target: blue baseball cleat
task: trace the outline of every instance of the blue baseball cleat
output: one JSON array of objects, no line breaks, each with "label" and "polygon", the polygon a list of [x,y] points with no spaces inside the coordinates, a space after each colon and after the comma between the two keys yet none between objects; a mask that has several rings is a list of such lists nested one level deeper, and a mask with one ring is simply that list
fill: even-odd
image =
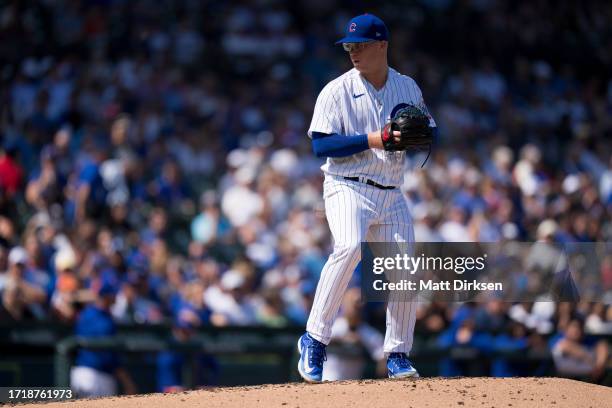
[{"label": "blue baseball cleat", "polygon": [[405,353],[391,353],[389,356],[387,361],[388,375],[389,378],[407,378],[411,377],[414,378],[419,377],[417,370],[413,367],[411,363],[408,359]]},{"label": "blue baseball cleat", "polygon": [[307,332],[298,339],[298,350],[300,354],[300,358],[298,364],[298,370],[300,375],[306,382],[313,383],[322,381],[323,363],[326,359],[326,345],[314,339]]}]

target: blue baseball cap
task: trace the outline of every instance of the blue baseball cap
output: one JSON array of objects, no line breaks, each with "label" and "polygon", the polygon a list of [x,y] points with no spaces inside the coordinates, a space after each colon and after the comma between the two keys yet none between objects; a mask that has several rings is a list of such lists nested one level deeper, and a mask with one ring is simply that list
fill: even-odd
[{"label": "blue baseball cap", "polygon": [[371,14],[364,14],[355,17],[348,22],[345,32],[345,37],[337,41],[335,44],[348,43],[356,43],[372,41],[387,41],[389,36],[388,29],[382,20],[376,16]]}]

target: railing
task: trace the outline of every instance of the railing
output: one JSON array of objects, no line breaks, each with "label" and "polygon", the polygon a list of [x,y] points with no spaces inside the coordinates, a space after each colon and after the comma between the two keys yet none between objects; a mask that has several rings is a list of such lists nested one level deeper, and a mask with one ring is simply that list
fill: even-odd
[{"label": "railing", "polygon": [[[167,325],[118,325],[118,335],[112,338],[88,339],[72,336],[72,326],[37,322],[14,325],[0,324],[0,380],[2,376],[3,365],[18,374],[13,375],[12,386],[16,382],[28,382],[25,378],[32,375],[31,369],[22,368],[24,359],[40,361],[37,375],[41,378],[47,378],[40,385],[68,386],[69,374],[76,351],[82,346],[92,349],[117,350],[131,358],[128,370],[147,374],[139,379],[143,385],[142,392],[154,391],[154,379],[151,368],[155,366],[153,362],[144,358],[169,349],[183,352],[189,356],[206,353],[220,359],[222,367],[221,385],[255,384],[267,382],[299,381],[295,368],[297,360],[296,342],[304,327],[273,328],[261,327],[203,327],[190,341],[178,344],[171,340],[171,327]],[[484,353],[472,347],[440,348],[432,334],[416,332],[411,356],[422,375],[430,376],[439,375],[439,364],[445,357],[464,365],[466,375],[488,375],[486,370],[490,362],[497,358],[502,357],[511,362],[527,362],[546,368],[536,375],[555,375],[550,352],[532,350],[502,353]],[[189,358],[190,363],[183,367],[183,385],[189,388],[194,387],[195,358]],[[353,356],[366,353],[361,347],[352,347],[331,345],[327,352]],[[374,376],[374,365],[370,364],[367,375]],[[612,336],[601,336],[611,342]]]},{"label": "railing", "polygon": [[[126,353],[155,353],[171,349],[192,356],[203,353],[219,357],[226,356],[255,355],[274,355],[279,357],[281,362],[279,376],[288,380],[297,379],[292,372],[290,362],[295,361],[296,340],[303,329],[293,330],[246,327],[229,327],[220,329],[210,328],[199,332],[188,341],[182,343],[170,342],[168,338],[162,338],[150,335],[123,334],[111,338],[95,339],[89,339],[72,336],[66,338],[57,343],[55,357],[55,386],[69,386],[69,373],[74,353],[80,348],[120,351]],[[183,368],[183,378],[184,386],[190,388],[194,386],[193,375],[196,369],[195,365],[197,360],[189,357],[190,364]]]}]

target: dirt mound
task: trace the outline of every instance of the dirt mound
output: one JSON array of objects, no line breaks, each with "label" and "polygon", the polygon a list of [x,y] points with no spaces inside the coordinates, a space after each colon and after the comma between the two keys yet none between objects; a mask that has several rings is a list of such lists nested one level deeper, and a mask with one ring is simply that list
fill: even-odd
[{"label": "dirt mound", "polygon": [[[347,381],[312,385],[301,383],[208,389],[174,394],[155,394],[84,400],[44,404],[45,408],[154,408],[239,407],[323,408],[336,407],[356,408],[395,407],[513,407],[596,407],[612,406],[612,388],[565,379],[553,378],[457,378],[451,379],[433,378],[424,379]],[[40,404],[28,406],[41,408]]]}]

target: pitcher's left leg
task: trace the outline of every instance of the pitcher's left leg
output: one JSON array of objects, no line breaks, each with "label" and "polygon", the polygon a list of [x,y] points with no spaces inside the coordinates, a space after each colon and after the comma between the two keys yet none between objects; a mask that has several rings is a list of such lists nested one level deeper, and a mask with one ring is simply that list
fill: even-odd
[{"label": "pitcher's left leg", "polygon": [[[413,295],[409,292],[393,291],[389,296],[386,313],[386,332],[384,344],[384,350],[386,354],[397,353],[409,353],[412,346],[417,307],[417,303],[411,300]],[[405,199],[400,191],[394,190],[389,192],[391,196],[383,218],[376,228],[379,241],[398,244],[397,248],[409,255],[413,255],[414,249],[414,232],[412,219]]]}]

